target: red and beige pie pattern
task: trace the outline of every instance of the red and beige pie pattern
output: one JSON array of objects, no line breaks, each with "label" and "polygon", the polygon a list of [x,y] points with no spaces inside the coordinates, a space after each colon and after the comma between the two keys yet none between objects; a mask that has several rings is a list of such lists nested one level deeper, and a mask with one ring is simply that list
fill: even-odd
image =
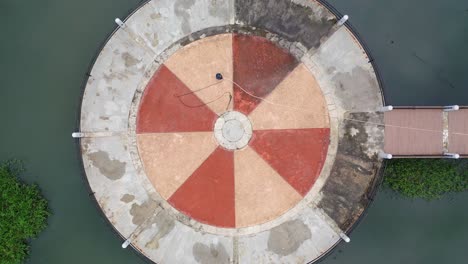
[{"label": "red and beige pie pattern", "polygon": [[[147,176],[159,194],[175,208],[186,215],[204,224],[227,228],[240,228],[261,224],[275,219],[296,205],[310,190],[319,176],[326,157],[329,143],[329,120],[327,106],[318,83],[307,68],[286,51],[267,39],[255,36],[238,34],[221,34],[196,41],[180,49],[163,64],[148,83],[141,101],[137,119],[137,137],[139,153]],[[239,148],[230,148],[220,144],[219,135],[225,132],[222,127],[217,127],[220,134],[215,136],[215,126],[223,116],[241,117],[241,122],[230,123],[233,133],[227,130],[227,138],[243,140]],[[247,136],[238,135],[238,128],[247,123],[251,126]],[[217,72],[223,76],[221,80],[216,78]],[[222,121],[220,126],[228,122]]]}]

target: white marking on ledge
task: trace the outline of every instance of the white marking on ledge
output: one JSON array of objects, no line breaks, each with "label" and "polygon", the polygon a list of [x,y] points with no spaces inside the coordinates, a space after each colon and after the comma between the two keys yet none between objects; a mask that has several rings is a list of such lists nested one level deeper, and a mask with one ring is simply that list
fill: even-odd
[{"label": "white marking on ledge", "polygon": [[392,159],[393,157],[393,155],[388,153],[382,152],[379,153],[379,158],[384,159]]},{"label": "white marking on ledge", "polygon": [[455,111],[459,110],[459,105],[452,105],[448,106],[444,106],[444,111],[448,112],[449,111]]},{"label": "white marking on ledge", "polygon": [[72,132],[72,137],[75,138],[81,138],[85,136],[85,133],[78,132],[74,132],[73,134]]},{"label": "white marking on ledge", "polygon": [[125,24],[121,19],[117,18],[116,17],[115,22],[120,28],[125,28],[126,26]]},{"label": "white marking on ledge", "polygon": [[124,242],[122,245],[122,248],[125,249],[126,249],[131,243],[129,239],[128,239],[125,241]]},{"label": "white marking on ledge", "polygon": [[391,105],[387,105],[389,106],[384,106],[379,109],[378,111],[381,112],[388,112],[393,110],[393,106]]},{"label": "white marking on ledge", "polygon": [[340,233],[339,235],[341,239],[347,243],[349,243],[351,241],[349,237],[344,233]]},{"label": "white marking on ledge", "polygon": [[117,136],[127,133],[125,132],[116,132],[105,131],[101,132],[76,132],[72,133],[72,137],[75,138],[82,138],[99,137],[104,137]]},{"label": "white marking on ledge", "polygon": [[456,153],[444,153],[444,156],[446,156],[446,158],[457,159],[461,158],[460,157],[460,155]]},{"label": "white marking on ledge", "polygon": [[340,26],[344,25],[349,18],[349,17],[348,15],[344,15],[337,23],[338,26]]}]

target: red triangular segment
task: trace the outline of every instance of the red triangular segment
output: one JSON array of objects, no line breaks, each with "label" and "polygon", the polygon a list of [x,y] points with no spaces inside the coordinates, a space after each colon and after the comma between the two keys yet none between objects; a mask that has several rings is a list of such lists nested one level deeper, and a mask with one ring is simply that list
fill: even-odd
[{"label": "red triangular segment", "polygon": [[217,117],[196,95],[169,70],[166,66],[162,65],[149,82],[141,101],[137,119],[137,133],[170,132],[189,132],[212,131],[214,123]]},{"label": "red triangular segment", "polygon": [[320,174],[327,155],[330,133],[329,128],[313,128],[311,129],[271,130],[261,130],[255,131],[252,139],[250,145],[255,151],[295,189],[302,195],[305,196],[311,188]]},{"label": "red triangular segment", "polygon": [[248,115],[262,100],[250,95],[253,95],[264,99],[286,76],[291,71],[296,67],[298,63],[296,59],[286,51],[277,46],[273,42],[261,37],[237,34],[233,36],[234,81],[234,109]]},{"label": "red triangular segment", "polygon": [[227,151],[221,148],[217,148],[207,159],[168,200],[173,206],[182,212],[198,221],[208,224],[221,227],[235,227],[235,208],[234,177],[234,159],[233,152]]}]

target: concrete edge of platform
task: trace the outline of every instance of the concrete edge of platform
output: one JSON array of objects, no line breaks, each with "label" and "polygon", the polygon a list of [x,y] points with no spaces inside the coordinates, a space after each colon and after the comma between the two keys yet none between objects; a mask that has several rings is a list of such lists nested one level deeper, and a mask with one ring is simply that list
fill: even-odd
[{"label": "concrete edge of platform", "polygon": [[[119,28],[119,26],[115,25],[108,35],[98,44],[95,52],[92,56],[84,75],[80,88],[81,91],[78,100],[75,127],[75,131],[80,131],[81,123],[81,112],[83,99],[88,80],[90,78],[90,74],[100,54],[115,33]],[[123,236],[117,228],[110,220],[107,216],[104,210],[99,204],[96,198],[95,198],[93,190],[89,182],[85,169],[83,161],[83,154],[81,146],[81,139],[79,138],[75,140],[76,152],[78,156],[81,177],[88,191],[89,196],[95,206],[96,209],[99,213],[108,227],[120,238],[123,243],[127,239]],[[125,17],[129,17],[152,0],[141,0],[141,2],[133,9],[128,12]],[[145,262],[155,264],[155,262],[150,259],[142,252],[135,248],[133,248],[136,255]]]}]

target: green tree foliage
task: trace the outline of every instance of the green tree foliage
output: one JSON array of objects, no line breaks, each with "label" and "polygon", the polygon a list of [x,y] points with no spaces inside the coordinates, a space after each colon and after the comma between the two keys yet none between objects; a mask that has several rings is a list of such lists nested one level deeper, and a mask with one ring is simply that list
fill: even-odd
[{"label": "green tree foliage", "polygon": [[421,198],[429,200],[438,198],[447,193],[460,192],[468,190],[468,162],[463,160],[431,159],[396,159],[388,162],[385,174],[385,185],[407,197],[414,198]]},{"label": "green tree foliage", "polygon": [[16,177],[23,171],[20,163],[15,162],[0,163],[0,264],[14,264],[21,263],[26,257],[29,251],[28,240],[37,236],[47,225],[47,218],[49,215],[47,202],[42,196],[39,189],[36,185],[29,185],[22,182]]}]

